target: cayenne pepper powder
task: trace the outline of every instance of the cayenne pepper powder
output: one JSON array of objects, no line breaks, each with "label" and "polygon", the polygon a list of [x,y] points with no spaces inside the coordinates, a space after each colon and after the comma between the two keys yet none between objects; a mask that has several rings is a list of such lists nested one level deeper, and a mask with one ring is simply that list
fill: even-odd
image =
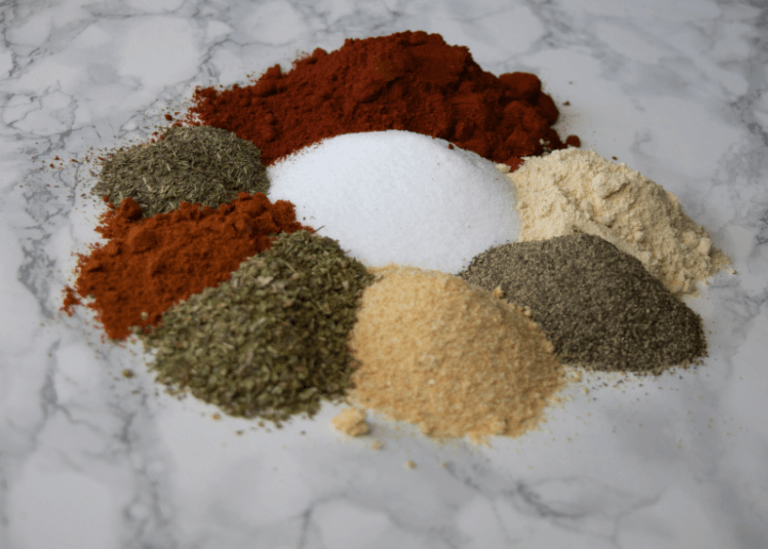
[{"label": "cayenne pepper powder", "polygon": [[[229,279],[243,260],[270,247],[275,233],[286,232],[291,233],[303,229],[314,232],[296,221],[294,207],[290,202],[279,200],[272,204],[264,194],[240,193],[236,200],[217,209],[182,202],[178,210],[144,219],[140,207],[132,198],[126,198],[119,208],[112,207],[104,216],[97,232],[109,240],[106,244],[96,245],[88,255],[81,255],[78,264],[78,277],[73,289],[82,297],[90,296],[94,300],[88,305],[98,312],[97,316],[110,339],[123,339],[130,334],[129,326],[157,325],[163,312],[175,303]],[[63,308],[67,313],[78,302],[71,290],[67,289]]]},{"label": "cayenne pepper powder", "polygon": [[[323,139],[342,134],[392,129],[412,131],[445,139],[491,160],[517,166],[519,158],[565,147],[551,125],[557,120],[558,111],[551,97],[541,91],[541,82],[535,75],[521,72],[503,74],[498,77],[483,71],[473,59],[467,47],[447,45],[440,35],[408,31],[387,36],[363,39],[347,39],[340,49],[330,53],[318,48],[311,55],[296,60],[288,73],[283,74],[279,65],[273,66],[252,85],[221,90],[212,87],[196,89],[187,120],[228,130],[258,146],[267,165],[292,152]],[[566,142],[575,143],[572,135]]]}]

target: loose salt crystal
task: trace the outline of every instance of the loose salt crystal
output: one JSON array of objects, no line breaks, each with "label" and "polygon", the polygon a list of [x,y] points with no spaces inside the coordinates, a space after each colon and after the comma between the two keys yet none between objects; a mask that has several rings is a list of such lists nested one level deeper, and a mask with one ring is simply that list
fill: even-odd
[{"label": "loose salt crystal", "polygon": [[295,203],[297,220],[320,230],[319,234],[335,239],[353,256],[370,266],[383,265],[390,262],[453,273],[461,271],[473,257],[493,246],[516,241],[520,230],[519,217],[515,208],[516,190],[492,162],[474,153],[457,148],[449,149],[446,141],[406,131],[390,130],[337,136],[301,151],[268,168],[271,184],[269,197],[272,201],[283,199]]}]

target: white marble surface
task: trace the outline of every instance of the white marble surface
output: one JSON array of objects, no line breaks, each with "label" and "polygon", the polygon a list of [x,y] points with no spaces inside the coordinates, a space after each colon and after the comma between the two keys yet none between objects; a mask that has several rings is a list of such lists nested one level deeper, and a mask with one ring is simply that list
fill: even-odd
[{"label": "white marble surface", "polygon": [[[194,0],[10,1],[0,4],[0,118],[0,546],[4,548],[428,548],[563,547],[580,548],[768,548],[768,310],[768,79],[768,8],[763,0],[510,0],[446,1],[350,0],[200,1]],[[711,352],[703,367],[654,380],[585,383],[572,389],[573,400],[552,411],[544,429],[517,439],[496,440],[493,450],[456,443],[443,447],[375,418],[374,435],[386,448],[374,452],[369,440],[346,440],[329,430],[330,405],[313,421],[296,421],[278,433],[255,430],[244,420],[211,420],[212,409],[190,399],[179,402],[158,391],[136,350],[103,343],[82,312],[71,318],[58,316],[60,293],[75,262],[71,254],[93,239],[94,208],[79,196],[92,184],[85,167],[67,161],[97,147],[113,148],[128,139],[145,137],[165,108],[178,109],[196,84],[232,84],[277,62],[287,65],[302,50],[339,48],[345,38],[387,34],[408,29],[441,33],[448,43],[467,45],[480,66],[497,74],[521,69],[537,73],[561,109],[560,134],[577,133],[586,147],[627,163],[678,195],[684,207],[733,259],[738,275],[721,274],[690,305],[705,317]],[[66,160],[62,169],[47,168],[55,156]],[[119,375],[128,366],[139,374],[129,381]]]}]

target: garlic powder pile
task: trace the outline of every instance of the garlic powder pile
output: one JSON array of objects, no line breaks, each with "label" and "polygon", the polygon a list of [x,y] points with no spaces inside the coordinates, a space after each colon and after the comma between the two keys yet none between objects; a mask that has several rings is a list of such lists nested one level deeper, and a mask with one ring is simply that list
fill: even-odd
[{"label": "garlic powder pile", "polygon": [[[696,293],[695,282],[706,279],[730,264],[730,260],[718,249],[714,248],[704,229],[683,212],[676,196],[659,185],[623,164],[610,162],[594,152],[570,148],[542,157],[529,157],[518,170],[507,175],[518,191],[516,208],[521,220],[520,241],[542,240],[582,232],[602,237],[623,251],[639,259],[650,273],[659,279],[672,293],[683,294]],[[502,164],[497,166],[503,172],[509,172],[509,167]]]},{"label": "garlic powder pile", "polygon": [[355,405],[381,411],[393,419],[417,424],[423,433],[436,438],[468,437],[476,443],[491,435],[517,436],[536,426],[542,420],[545,408],[566,381],[565,370],[553,355],[553,347],[538,326],[528,318],[526,312],[452,275],[391,264],[372,271],[378,280],[364,291],[357,322],[350,336],[350,350],[360,364],[351,377],[354,387],[349,398]]}]

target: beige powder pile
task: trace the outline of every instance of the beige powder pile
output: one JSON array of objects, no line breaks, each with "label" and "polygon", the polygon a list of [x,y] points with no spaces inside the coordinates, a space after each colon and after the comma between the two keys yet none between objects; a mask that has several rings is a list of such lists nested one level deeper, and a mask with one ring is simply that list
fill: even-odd
[{"label": "beige powder pile", "polygon": [[565,382],[565,371],[552,354],[553,348],[537,325],[528,319],[524,311],[452,275],[391,264],[372,271],[378,279],[364,291],[357,322],[350,335],[350,350],[361,363],[351,377],[355,387],[349,398],[359,406],[381,411],[393,419],[417,424],[423,433],[436,438],[468,437],[476,443],[491,435],[517,436],[534,427],[542,420],[544,410]]},{"label": "beige powder pile", "polygon": [[[624,164],[614,164],[594,152],[570,148],[554,152],[544,157],[531,157],[516,171],[507,175],[515,185],[519,196],[516,205],[522,225],[519,241],[541,240],[582,232],[602,237],[623,251],[639,259],[650,273],[659,279],[673,293],[696,293],[695,282],[711,277],[731,262],[720,250],[714,248],[704,229],[683,212],[676,196]],[[497,167],[506,174],[509,167],[502,164]]]}]

